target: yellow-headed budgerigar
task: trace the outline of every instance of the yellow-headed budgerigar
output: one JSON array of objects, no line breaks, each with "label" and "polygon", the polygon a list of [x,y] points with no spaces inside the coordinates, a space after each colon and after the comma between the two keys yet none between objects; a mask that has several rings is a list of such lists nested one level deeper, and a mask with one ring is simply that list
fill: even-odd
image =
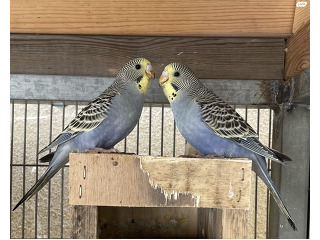
[{"label": "yellow-headed budgerigar", "polygon": [[60,135],[55,138],[50,144],[39,152],[39,154],[56,146],[56,151],[45,156],[42,160],[50,162],[48,167],[44,173],[31,189],[27,192],[14,208],[13,210],[30,198],[42,188],[68,161],[69,152],[82,152],[87,150],[96,148],[111,149],[131,132],[139,120],[142,110],[146,93],[154,76],[154,72],[151,64],[147,59],[141,58],[137,58],[130,61],[122,67],[112,85],[108,88],[99,96],[85,107],[70,123],[63,131]]},{"label": "yellow-headed budgerigar", "polygon": [[213,155],[223,157],[242,157],[252,159],[252,168],[267,186],[281,210],[286,216],[291,227],[296,230],[295,224],[277,190],[268,172],[265,158],[284,164],[284,161],[290,161],[291,159],[285,155],[275,150],[269,148],[265,146],[259,141],[256,133],[233,108],[220,99],[213,91],[205,87],[198,79],[188,66],[177,63],[173,63],[166,66],[159,79],[159,83],[163,91],[170,103],[178,129],[187,141],[202,154],[207,155]]}]

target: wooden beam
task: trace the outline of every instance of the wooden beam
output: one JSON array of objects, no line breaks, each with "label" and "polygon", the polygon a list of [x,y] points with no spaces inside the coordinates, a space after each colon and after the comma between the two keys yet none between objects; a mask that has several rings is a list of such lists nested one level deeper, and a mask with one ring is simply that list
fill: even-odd
[{"label": "wooden beam", "polygon": [[297,75],[302,71],[310,66],[310,21],[299,30],[288,40],[287,47],[287,53],[285,59],[285,78],[287,79],[293,77]]},{"label": "wooden beam", "polygon": [[247,227],[248,211],[241,209],[220,209],[213,208],[209,209],[198,209],[198,238],[217,239],[244,239],[248,238],[247,235]]},{"label": "wooden beam", "polygon": [[308,238],[309,196],[309,185],[310,153],[310,111],[305,105],[293,104],[290,108],[284,107],[275,112],[274,118],[273,137],[272,148],[280,151],[292,158],[293,162],[288,162],[288,166],[283,166],[272,162],[272,171],[271,176],[297,226],[298,231],[293,231],[286,218],[280,211],[272,196],[270,203],[269,238],[284,238],[293,239]]},{"label": "wooden beam", "polygon": [[70,204],[77,205],[118,206],[141,207],[163,207],[167,206],[184,207],[211,207],[241,209],[249,209],[249,196],[251,181],[251,161],[242,159],[233,160],[221,159],[204,159],[140,156],[124,154],[96,154],[72,153],[70,156],[70,196],[69,200]]},{"label": "wooden beam", "polygon": [[[229,209],[207,208],[198,208],[198,217],[197,215],[198,223],[198,238],[217,239],[247,239],[247,233],[248,211],[243,209]],[[202,155],[188,143],[186,144],[185,153],[187,155]]]},{"label": "wooden beam", "polygon": [[294,34],[303,27],[310,21],[310,0],[306,0],[300,1],[302,0],[296,0],[296,7],[294,17],[292,33]]},{"label": "wooden beam", "polygon": [[[106,77],[88,77],[68,76],[46,75],[37,75],[11,74],[10,79],[10,98],[14,100],[39,100],[43,101],[48,100],[57,102],[70,101],[81,101],[88,102],[92,100],[105,90],[114,80],[114,78]],[[214,90],[222,99],[230,104],[241,104],[245,105],[262,104],[272,104],[277,102],[280,83],[276,80],[232,80],[210,79],[201,79],[204,85]],[[168,101],[159,85],[157,79],[154,79],[147,93],[146,100],[147,103],[168,103]]]},{"label": "wooden beam", "polygon": [[199,78],[232,79],[247,79],[254,80],[259,79],[266,80],[283,79],[284,63],[283,65],[285,43],[283,38],[225,38],[173,37],[148,37],[126,36],[43,35],[21,34],[11,34],[10,61],[10,71],[14,74],[64,75],[83,76],[115,76],[120,68],[130,59],[138,57],[145,57],[151,61],[158,77],[166,65],[172,62],[180,62],[189,66]]},{"label": "wooden beam", "polygon": [[98,238],[98,207],[96,206],[72,206],[71,208],[72,222],[72,227],[71,238],[78,239],[94,239]]},{"label": "wooden beam", "polygon": [[10,5],[11,27],[11,33],[83,34],[142,35],[181,36],[277,36],[285,37],[291,34],[295,6],[295,2],[291,0],[276,0],[262,1],[258,0],[236,1],[232,0],[216,1],[208,1],[204,0],[194,1],[190,0],[178,1],[165,0],[161,1],[154,0],[146,1],[135,0],[131,1],[121,0],[117,1],[107,0],[85,1],[69,0],[43,1],[31,0],[27,1],[21,0],[13,0]]}]

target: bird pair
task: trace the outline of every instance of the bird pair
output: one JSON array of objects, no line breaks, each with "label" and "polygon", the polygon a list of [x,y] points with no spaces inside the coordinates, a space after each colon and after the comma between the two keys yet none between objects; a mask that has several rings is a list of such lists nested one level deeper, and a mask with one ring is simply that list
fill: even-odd
[{"label": "bird pair", "polygon": [[[252,160],[252,168],[267,186],[281,210],[287,218],[289,223],[293,229],[297,230],[293,220],[283,202],[268,172],[265,158],[284,164],[291,159],[283,154],[261,144],[256,133],[233,108],[220,99],[212,90],[205,87],[187,66],[177,63],[173,63],[166,66],[159,79],[159,84],[170,103],[178,129],[187,141],[202,154],[207,155],[211,154],[223,157],[244,157]],[[131,132],[139,120],[145,99],[145,95],[155,75],[151,64],[146,58],[138,58],[130,61],[122,67],[112,85],[108,88],[98,97],[87,105],[70,123],[59,136],[38,153],[43,152],[57,146],[56,151],[45,156],[41,160],[50,162],[48,167],[44,173],[31,189],[26,193],[13,210],[37,193],[68,161],[69,152],[82,152],[88,149],[102,148],[111,149]]]}]

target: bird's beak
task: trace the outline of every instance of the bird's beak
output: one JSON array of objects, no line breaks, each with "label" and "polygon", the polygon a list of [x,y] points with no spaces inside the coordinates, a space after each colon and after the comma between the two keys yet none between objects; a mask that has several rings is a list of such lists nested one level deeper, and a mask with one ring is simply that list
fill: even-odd
[{"label": "bird's beak", "polygon": [[151,76],[153,80],[155,77],[155,71],[154,73],[153,69],[151,65],[147,65],[146,72],[146,73],[150,78]]},{"label": "bird's beak", "polygon": [[169,80],[168,73],[167,71],[164,71],[160,77],[159,80],[159,86],[161,86],[161,87]]}]

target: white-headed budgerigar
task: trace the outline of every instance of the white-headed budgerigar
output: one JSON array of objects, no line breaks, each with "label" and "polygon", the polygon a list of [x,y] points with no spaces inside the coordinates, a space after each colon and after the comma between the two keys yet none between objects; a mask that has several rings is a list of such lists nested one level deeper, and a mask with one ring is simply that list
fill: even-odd
[{"label": "white-headed budgerigar", "polygon": [[50,144],[39,152],[39,154],[56,146],[56,151],[47,155],[41,159],[45,161],[50,161],[49,165],[45,172],[35,184],[16,205],[13,210],[30,198],[42,188],[68,161],[69,152],[82,152],[88,149],[102,148],[107,149],[113,148],[116,144],[127,136],[133,129],[139,120],[142,110],[146,93],[154,76],[154,72],[151,64],[147,59],[141,58],[137,58],[130,61],[122,67],[112,85],[108,88],[98,97],[87,105],[70,123],[59,136],[54,139]]},{"label": "white-headed budgerigar", "polygon": [[286,216],[291,227],[296,230],[295,224],[277,190],[268,172],[265,158],[284,164],[284,161],[290,161],[291,159],[285,155],[279,152],[265,146],[259,141],[256,133],[233,108],[220,99],[213,91],[205,87],[198,79],[188,66],[177,63],[173,63],[166,66],[159,79],[159,83],[170,103],[178,129],[187,141],[197,150],[204,155],[212,155],[231,158],[240,157],[248,158],[252,160],[252,168],[267,186],[281,210]]}]

